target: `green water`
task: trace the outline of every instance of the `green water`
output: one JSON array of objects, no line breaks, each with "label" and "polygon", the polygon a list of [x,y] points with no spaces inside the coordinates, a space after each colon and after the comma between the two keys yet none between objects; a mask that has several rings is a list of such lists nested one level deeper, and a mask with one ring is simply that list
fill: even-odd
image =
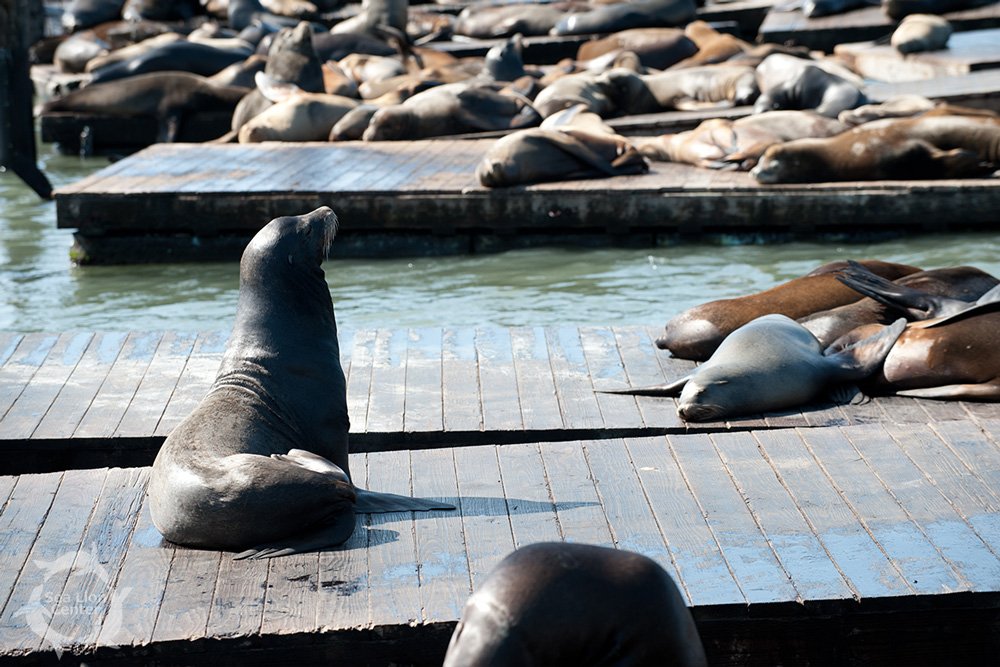
[{"label": "green water", "polygon": [[[970,263],[1000,276],[1000,245],[995,234],[925,235],[871,243],[795,243],[772,245],[709,243],[642,249],[529,249],[490,255],[384,260],[331,260],[324,265],[342,327],[593,324],[659,324],[681,310],[704,301],[764,289],[836,258],[873,257],[930,267]],[[196,330],[228,328],[235,310],[239,274],[235,263],[96,267],[76,267],[70,261],[71,232],[56,229],[54,204],[40,201],[12,173],[0,174],[0,330],[37,331],[155,329]],[[40,159],[54,186],[70,183],[107,164],[105,160],[59,156],[43,145]]]}]

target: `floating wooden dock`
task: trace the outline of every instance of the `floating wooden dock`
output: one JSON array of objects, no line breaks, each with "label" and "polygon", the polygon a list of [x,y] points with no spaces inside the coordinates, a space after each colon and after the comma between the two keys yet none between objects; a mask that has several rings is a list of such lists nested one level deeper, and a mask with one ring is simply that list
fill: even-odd
[{"label": "floating wooden dock", "polygon": [[[712,423],[686,424],[677,417],[675,399],[601,394],[599,390],[655,385],[679,379],[691,371],[695,363],[676,359],[653,346],[661,327],[620,327],[367,329],[340,332],[342,363],[346,375],[353,451],[361,452],[603,437],[880,423],[917,424],[958,420],[1000,419],[1000,404],[879,397],[864,405],[816,405],[797,410]],[[217,333],[139,332],[0,334],[0,475],[80,468],[150,464],[164,438],[199,402],[214,379],[228,334]]]},{"label": "floating wooden dock", "polygon": [[[840,14],[815,18],[806,18],[799,9],[787,11],[771,10],[760,27],[759,37],[762,42],[791,43],[832,53],[837,45],[842,43],[870,41],[890,36],[897,23],[885,15],[880,6],[873,6]],[[1000,27],[1000,3],[994,3],[973,9],[943,14],[956,31],[974,30]]]},{"label": "floating wooden dock", "polygon": [[877,44],[869,42],[840,44],[834,50],[835,55],[840,56],[850,68],[863,77],[891,82],[899,82],[930,79],[947,76],[962,76],[972,72],[1000,67],[1000,28],[956,33],[952,34],[945,49],[909,54],[902,54],[889,44]]},{"label": "floating wooden dock", "polygon": [[723,172],[670,163],[652,163],[649,174],[491,189],[478,185],[473,171],[494,140],[439,140],[406,142],[224,145],[154,145],[55,193],[58,227],[76,229],[77,259],[84,262],[168,261],[182,259],[236,259],[249,238],[272,218],[330,205],[339,215],[342,227],[332,252],[356,257],[477,251],[599,236],[611,244],[651,245],[687,234],[732,233],[810,235],[823,232],[850,233],[995,228],[1000,207],[1000,179],[859,182],[761,186],[744,172]]},{"label": "floating wooden dock", "polygon": [[89,664],[377,664],[438,665],[465,600],[499,560],[516,547],[539,541],[587,542],[640,552],[656,560],[676,579],[695,617],[711,664],[773,665],[778,664],[991,665],[996,658],[1000,581],[1000,425],[958,421],[933,425],[840,427],[476,447],[352,456],[357,481],[374,489],[438,498],[458,505],[457,511],[364,516],[351,539],[340,549],[263,561],[233,561],[230,554],[180,548],[164,542],[151,524],[145,490],[149,468],[81,470],[0,478],[2,552],[0,574],[0,655],[10,664],[52,664],[57,649]]}]

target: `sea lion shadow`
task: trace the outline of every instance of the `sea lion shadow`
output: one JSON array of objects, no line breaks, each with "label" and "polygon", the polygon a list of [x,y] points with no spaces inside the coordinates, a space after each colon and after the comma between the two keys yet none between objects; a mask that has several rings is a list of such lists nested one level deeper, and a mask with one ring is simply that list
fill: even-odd
[{"label": "sea lion shadow", "polygon": [[[437,500],[454,505],[455,509],[451,510],[418,511],[408,512],[414,520],[437,519],[452,516],[460,517],[489,516],[502,517],[514,514],[551,513],[557,508],[550,502],[516,498],[463,496],[461,497],[434,497]],[[377,526],[398,521],[401,512],[369,514],[368,530],[372,530]],[[558,511],[563,511],[600,504],[593,501],[569,501],[557,503]]]}]

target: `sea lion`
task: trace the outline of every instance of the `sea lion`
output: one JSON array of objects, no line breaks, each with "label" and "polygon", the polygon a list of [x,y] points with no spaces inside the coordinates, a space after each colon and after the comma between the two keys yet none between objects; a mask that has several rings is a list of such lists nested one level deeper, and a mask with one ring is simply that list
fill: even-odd
[{"label": "sea lion", "polygon": [[[1000,304],[1000,287],[995,287],[977,302],[950,316],[910,323],[888,353],[881,369],[863,383],[864,390],[873,394],[889,394],[929,399],[942,399],[996,401],[1000,399]],[[874,325],[866,325],[853,330],[832,344],[829,349],[837,350],[868,334]]]},{"label": "sea lion", "polygon": [[200,5],[199,0],[127,0],[122,10],[122,18],[128,21],[150,20],[159,21],[185,21],[190,19],[198,12]]},{"label": "sea lion", "polygon": [[841,111],[838,115],[838,120],[848,125],[857,126],[875,120],[890,118],[911,117],[935,108],[935,102],[923,96],[912,94],[902,94],[904,95],[893,96],[880,103],[865,104],[853,109]]},{"label": "sea lion", "polygon": [[550,34],[556,36],[601,33],[612,33],[632,28],[677,26],[686,24],[696,16],[696,8],[694,0],[637,0],[639,1],[599,5],[588,11],[570,14],[561,19],[551,30]]},{"label": "sea lion", "polygon": [[802,12],[805,17],[810,18],[816,18],[844,13],[856,9],[872,5],[878,5],[880,0],[805,0],[802,3]]},{"label": "sea lion", "polygon": [[255,85],[255,77],[258,72],[264,72],[268,57],[255,54],[242,61],[235,63],[208,78],[218,85],[238,86],[250,89]]},{"label": "sea lion", "polygon": [[825,116],[836,117],[841,111],[859,106],[867,101],[860,87],[860,83],[854,75],[844,76],[833,66],[778,53],[766,58],[756,69],[757,82],[761,93],[754,106],[755,113],[771,110],[788,109],[812,109]]},{"label": "sea lion", "polygon": [[580,45],[576,57],[576,61],[588,61],[608,53],[621,50],[633,52],[637,55],[644,66],[662,70],[696,53],[698,48],[694,41],[678,28],[637,28],[617,32],[606,37],[585,42]]},{"label": "sea lion", "polygon": [[604,118],[613,115],[615,108],[606,88],[598,78],[598,74],[590,72],[580,72],[563,76],[540,90],[534,101],[534,107],[544,119],[557,112],[578,105],[584,105],[587,110]]},{"label": "sea lion", "polygon": [[751,174],[758,182],[766,184],[779,183],[863,180],[961,178],[986,176],[992,173],[1000,162],[1000,120],[989,117],[923,115],[915,118],[873,121],[826,139],[802,139],[769,147]]},{"label": "sea lion", "polygon": [[293,141],[302,142],[327,140],[334,125],[347,113],[360,104],[358,100],[342,96],[322,93],[306,93],[293,84],[275,82],[262,72],[256,76],[258,89],[274,104],[244,124],[239,130],[238,139],[240,143],[254,143],[266,141]]},{"label": "sea lion", "polygon": [[270,557],[334,546],[346,540],[354,529],[354,513],[446,508],[448,504],[364,491],[352,486],[348,461],[348,418],[345,379],[341,366],[333,305],[321,265],[338,227],[336,215],[326,206],[305,215],[273,219],[249,243],[240,262],[240,291],[235,322],[214,383],[201,403],[168,435],[153,464],[148,489],[152,522],[167,540],[184,546],[225,550],[248,549],[240,557]]},{"label": "sea lion", "polygon": [[450,84],[435,87],[412,96],[398,105],[383,108],[374,113],[362,138],[366,141],[409,140],[472,132],[514,129],[538,125],[541,119],[532,107],[522,100],[503,95],[485,87],[467,86],[460,84]]},{"label": "sea lion", "polygon": [[[772,313],[779,313],[795,319],[859,300],[860,295],[840,283],[836,272],[847,266],[847,262],[838,260],[820,266],[804,276],[793,279],[761,292],[741,297],[713,301],[693,307],[671,318],[665,326],[664,335],[656,340],[656,347],[670,351],[675,357],[700,361],[708,359],[725,337],[739,327],[760,316]],[[874,260],[862,260],[860,263],[877,274],[891,280],[922,270],[917,267]]]},{"label": "sea lion", "polygon": [[360,140],[368,126],[372,117],[379,108],[373,104],[360,104],[345,114],[332,128],[328,137],[328,141],[337,141]]},{"label": "sea lion", "polygon": [[510,36],[517,33],[527,36],[536,36],[547,35],[554,26],[569,12],[587,11],[591,8],[585,2],[556,2],[551,4],[535,4],[521,3],[497,6],[485,6],[480,3],[466,7],[460,12],[454,26],[455,35],[484,39]]},{"label": "sea lion", "polygon": [[86,71],[87,64],[96,58],[108,55],[111,47],[106,41],[100,38],[91,30],[86,30],[74,34],[68,37],[57,46],[53,54],[53,62],[61,73],[77,74]]},{"label": "sea lion", "polygon": [[719,32],[705,21],[697,20],[688,24],[684,29],[684,34],[696,44],[698,49],[696,53],[672,65],[675,69],[713,64],[727,61],[733,57],[743,53],[751,48],[750,44],[732,35]]},{"label": "sea lion", "polygon": [[143,54],[170,43],[185,40],[184,36],[175,32],[165,32],[142,40],[114,50],[104,55],[93,58],[87,63],[85,71],[89,72],[106,67],[113,64],[133,59]]},{"label": "sea lion", "polygon": [[330,32],[339,33],[346,33],[379,34],[387,29],[391,30],[405,40],[409,0],[362,0],[360,13],[333,26]]},{"label": "sea lion", "polygon": [[603,177],[643,173],[648,170],[648,165],[627,139],[617,134],[595,114],[586,111],[583,104],[555,114],[544,121],[541,127],[522,130],[501,138],[488,151],[476,169],[476,177],[484,187],[499,187],[548,181]]},{"label": "sea lion", "polygon": [[396,49],[388,45],[385,41],[369,35],[360,33],[342,33],[320,32],[313,35],[312,43],[318,58],[321,62],[332,60],[338,61],[353,53],[383,56],[392,56],[398,53]]},{"label": "sea lion", "polygon": [[895,20],[900,20],[911,14],[933,14],[938,15],[991,4],[997,0],[881,0],[882,10],[887,16]]},{"label": "sea lion", "polygon": [[154,72],[167,71],[175,72],[182,71],[205,76],[210,76],[235,63],[243,61],[254,52],[248,43],[236,49],[221,49],[204,44],[182,40],[177,40],[152,49],[132,58],[91,70],[93,84]]},{"label": "sea lion", "polygon": [[939,16],[927,14],[911,14],[906,16],[892,34],[889,43],[898,51],[903,54],[944,49],[952,32],[952,26],[947,20]]},{"label": "sea lion", "polygon": [[444,667],[555,667],[585,665],[671,665],[677,667],[705,667],[707,662],[696,627],[675,583],[666,571],[652,559],[633,552],[584,544],[562,543],[536,543],[518,549],[502,560],[467,602],[448,646]]},{"label": "sea lion", "polygon": [[846,130],[847,126],[837,120],[825,117],[810,111],[769,111],[734,120],[718,118],[705,120],[692,130],[650,138],[635,140],[635,145],[645,157],[656,160],[686,163],[706,168],[732,168],[747,170],[752,168],[767,148],[774,144],[806,137],[826,137],[835,135]]},{"label": "sea lion", "polygon": [[641,78],[663,111],[689,106],[694,103],[705,103],[715,105],[719,103],[726,103],[736,106],[753,103],[760,93],[753,67],[737,65],[717,64],[674,70],[669,70],[655,74],[646,75]]},{"label": "sea lion", "polygon": [[710,421],[780,410],[810,403],[836,384],[861,380],[875,372],[906,325],[903,318],[852,344],[827,353],[813,334],[800,324],[784,315],[772,314],[759,317],[738,328],[726,337],[708,360],[686,377],[667,385],[610,392],[633,395],[679,396],[677,413],[684,421]]},{"label": "sea lion", "polygon": [[63,12],[61,18],[61,23],[67,32],[71,33],[95,26],[99,24],[115,20],[120,17],[125,0],[72,0]]},{"label": "sea lion", "polygon": [[155,72],[89,86],[45,103],[42,108],[43,113],[68,111],[116,116],[153,116],[157,118],[159,129],[157,140],[161,142],[176,141],[184,116],[199,111],[232,111],[248,91],[246,88],[216,85],[207,78],[184,72]]},{"label": "sea lion", "polygon": [[484,59],[483,72],[496,81],[511,82],[525,75],[524,63],[522,55],[523,49],[522,34],[516,33],[500,44],[495,45],[488,50]]},{"label": "sea lion", "polygon": [[[888,324],[901,316],[911,320],[924,320],[957,311],[948,309],[948,304],[966,307],[998,284],[996,278],[974,267],[962,266],[920,271],[889,281],[848,259],[848,265],[838,273],[838,280],[864,294],[868,293],[858,286],[875,285],[884,294],[910,297],[907,306],[901,310],[897,305],[866,296],[858,301],[808,315],[797,321],[811,331],[824,347],[857,327],[868,324]],[[856,279],[856,283],[845,282],[845,277]]]}]

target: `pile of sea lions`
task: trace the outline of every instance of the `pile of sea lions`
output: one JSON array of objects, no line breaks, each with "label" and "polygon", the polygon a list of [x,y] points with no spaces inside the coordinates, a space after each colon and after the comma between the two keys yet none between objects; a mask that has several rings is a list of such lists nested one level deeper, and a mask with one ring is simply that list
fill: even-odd
[{"label": "pile of sea lions", "polygon": [[834,400],[860,400],[865,394],[910,396],[937,399],[1000,400],[1000,328],[1000,280],[974,267],[964,266],[923,270],[913,266],[870,260],[858,262],[848,260],[828,263],[803,276],[759,293],[701,304],[670,319],[656,345],[677,357],[704,362],[688,376],[667,385],[625,390],[617,393],[679,397],[677,414],[687,421],[706,421],[797,407],[817,400],[832,389]]},{"label": "pile of sea lions", "polygon": [[[295,0],[217,0],[202,7],[191,0],[75,0],[64,14],[66,26],[75,31],[55,48],[52,60],[65,72],[80,72],[81,89],[46,102],[42,111],[154,116],[159,124],[158,141],[181,140],[185,118],[199,111],[233,112],[230,129],[216,141],[386,141],[493,132],[511,133],[490,150],[477,170],[479,182],[488,187],[639,173],[649,169],[648,160],[682,162],[705,168],[749,171],[759,183],[910,178],[987,177],[1000,165],[1000,119],[992,112],[942,105],[908,96],[872,106],[866,96],[864,81],[841,62],[799,47],[749,43],[697,19],[693,0],[472,4],[457,15],[413,9],[399,0],[367,0],[349,12],[338,8],[339,2]],[[753,105],[753,116],[707,120],[694,130],[653,137],[626,137],[592,120],[684,109]],[[942,17],[919,12],[919,1],[885,2],[888,15],[904,18],[890,39],[903,54],[945,47],[952,28]],[[525,63],[522,35],[567,35],[594,34],[580,45],[575,56],[550,65]],[[459,58],[434,48],[436,40],[457,37],[506,37],[482,58]],[[850,3],[814,3],[803,8],[807,14],[843,12]],[[576,121],[546,121],[570,108]],[[551,157],[525,167],[542,150]]]}]

